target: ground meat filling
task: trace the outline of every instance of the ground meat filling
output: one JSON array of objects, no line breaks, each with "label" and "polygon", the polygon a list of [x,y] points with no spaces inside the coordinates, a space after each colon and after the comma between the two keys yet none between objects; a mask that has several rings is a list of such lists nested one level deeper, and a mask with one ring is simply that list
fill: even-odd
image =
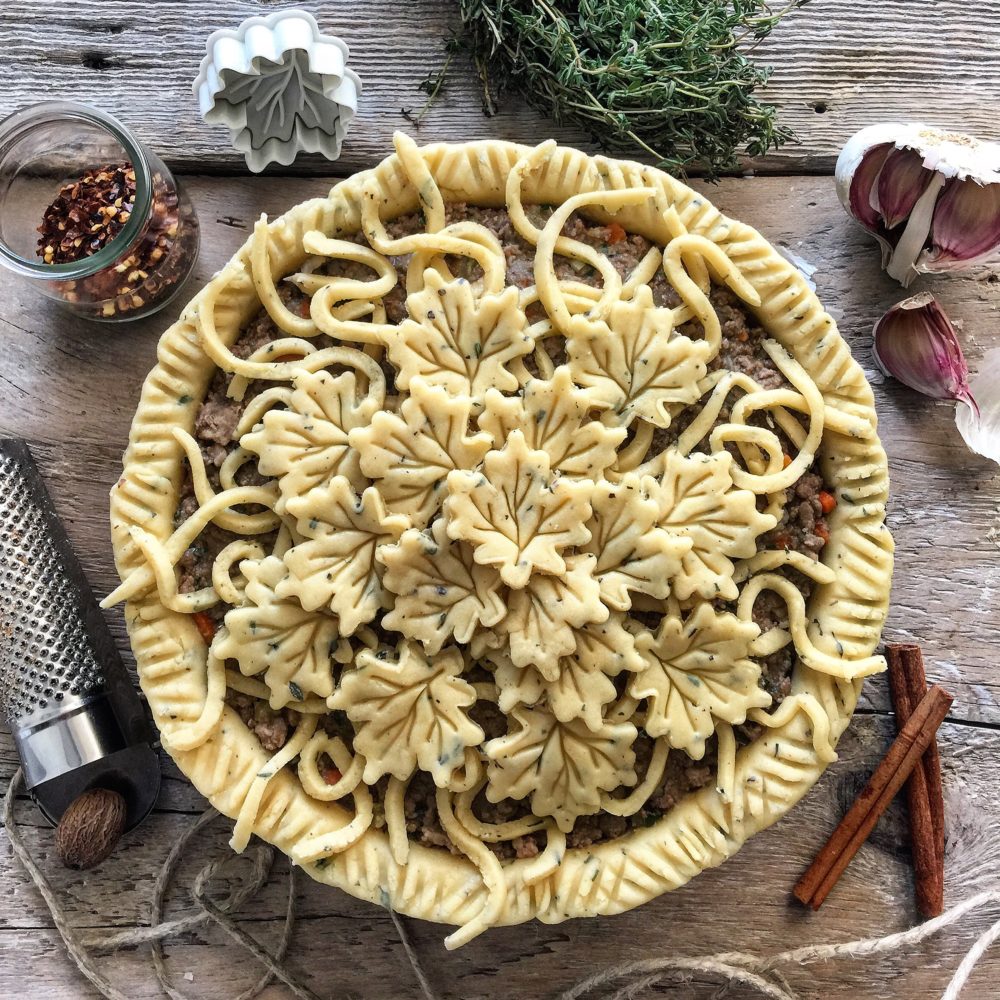
[{"label": "ground meat filling", "polygon": [[[590,847],[656,821],[689,793],[712,782],[716,770],[715,744],[710,740],[703,760],[695,761],[681,751],[670,751],[662,779],[644,806],[630,818],[603,813],[580,817],[567,839],[568,847]],[[709,367],[744,372],[767,390],[786,385],[785,379],[761,346],[766,333],[730,290],[713,286],[709,297],[722,325],[722,348]],[[820,474],[813,468],[791,488],[779,523],[758,540],[758,548],[784,548],[818,558],[829,536],[822,496],[829,492]],[[226,395],[233,376],[220,370],[215,373],[196,418],[195,431],[213,487],[219,488],[219,468],[236,445],[237,424],[250,401],[270,384],[252,381],[240,402]],[[508,283],[522,288],[534,284],[534,248],[519,236],[505,210],[452,203],[446,206],[447,223],[471,219],[495,233],[506,257]],[[597,248],[625,278],[652,247],[643,237],[573,215],[563,233]],[[230,689],[226,700],[269,753],[281,749],[292,734],[300,716],[292,709],[272,710],[264,700]],[[408,786],[404,807],[408,835],[419,844],[455,851],[437,817],[434,785],[429,776],[419,771]],[[214,558],[235,536],[211,524],[179,560],[179,590],[188,592],[209,586]],[[787,647],[761,660],[761,684],[777,705],[788,694],[796,661],[793,649]],[[243,359],[286,334],[261,309],[231,348]],[[483,823],[499,824],[531,815],[527,802],[508,800],[491,804],[481,792],[472,808]],[[489,846],[502,861],[533,857],[545,846],[545,833],[533,833]],[[786,610],[778,596],[766,590],[755,604],[754,619],[763,631],[786,623]],[[383,301],[388,322],[396,324],[405,318],[405,272],[409,257],[392,258],[401,280]],[[506,733],[506,717],[489,701],[479,701],[471,712],[489,739]],[[649,457],[671,446],[698,410],[692,406],[678,415],[669,428],[655,432]],[[556,277],[599,285],[599,274],[587,264],[556,256]],[[660,270],[649,285],[658,306],[677,306],[680,300]],[[360,279],[371,278],[363,264],[336,261],[321,266],[325,273]],[[325,731],[350,743],[354,732],[342,712],[323,717]],[[279,285],[282,301],[293,311],[306,314],[309,299],[289,283]],[[183,484],[175,522],[182,523],[197,507],[189,474]],[[386,225],[392,237],[423,230],[423,217],[414,213]],[[655,742],[641,731],[635,744],[637,773],[642,780]],[[448,258],[454,274],[474,281],[481,273],[470,258]],[[373,787],[376,826],[384,826],[384,781]],[[236,476],[241,485],[267,482],[250,462]],[[556,365],[566,361],[561,338],[549,338],[544,345]],[[542,226],[553,210],[546,205],[528,208],[532,223]],[[341,775],[326,757],[320,759],[321,774],[332,785]],[[759,736],[760,726],[749,723],[736,729],[741,743]],[[788,574],[808,600],[812,581],[791,570]],[[632,615],[654,629],[661,615],[638,612]],[[207,613],[213,623],[220,622],[228,607],[220,604]],[[678,330],[697,338],[701,329],[694,320]],[[393,646],[395,637],[375,628],[379,642]],[[324,335],[313,340],[318,348],[337,343]],[[768,422],[790,453],[794,450],[783,434]],[[537,319],[542,307],[536,303],[529,311],[529,319]],[[394,373],[387,361],[383,365],[391,389]],[[722,407],[719,423],[729,419],[728,406]],[[273,537],[260,538],[266,549]],[[484,669],[480,680],[490,679]]]}]

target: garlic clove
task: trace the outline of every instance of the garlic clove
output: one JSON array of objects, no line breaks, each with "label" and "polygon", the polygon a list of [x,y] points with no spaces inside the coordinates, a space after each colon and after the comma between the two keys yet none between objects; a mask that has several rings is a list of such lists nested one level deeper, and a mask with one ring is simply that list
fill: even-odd
[{"label": "garlic clove", "polygon": [[868,150],[860,160],[852,176],[848,194],[849,210],[864,227],[875,233],[879,228],[881,221],[877,204],[872,204],[876,197],[876,187],[879,176],[887,157],[894,147],[892,143],[883,143]]},{"label": "garlic clove", "polygon": [[932,294],[925,292],[909,298],[895,305],[875,324],[873,349],[876,362],[883,372],[915,390],[935,399],[964,401],[972,410],[979,410],[968,383],[968,368],[953,325]]},{"label": "garlic clove", "polygon": [[955,420],[960,433],[971,450],[1000,464],[1000,348],[995,348],[984,355],[978,375],[973,379],[970,388],[978,407],[960,404],[956,410]]},{"label": "garlic clove", "polygon": [[983,185],[971,180],[961,181],[954,179],[948,181],[935,208],[931,228],[931,241],[935,249],[932,260],[942,269],[948,262],[958,262],[964,265],[991,254],[1000,242],[1000,184]]},{"label": "garlic clove", "polygon": [[921,155],[910,149],[894,149],[886,158],[873,191],[878,202],[873,206],[881,216],[887,229],[894,229],[908,218],[917,202],[934,177],[934,172],[924,169]]}]

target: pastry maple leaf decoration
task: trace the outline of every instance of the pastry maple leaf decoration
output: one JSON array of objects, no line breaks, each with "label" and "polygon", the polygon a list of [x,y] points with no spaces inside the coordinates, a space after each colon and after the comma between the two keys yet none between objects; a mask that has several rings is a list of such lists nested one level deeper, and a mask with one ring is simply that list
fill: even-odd
[{"label": "pastry maple leaf decoration", "polygon": [[662,600],[669,596],[672,579],[680,569],[683,557],[693,545],[690,539],[659,528],[660,506],[650,494],[658,490],[654,478],[627,474],[617,483],[601,482],[595,486],[592,495],[593,518],[591,524],[592,537],[585,548],[595,554],[594,575],[599,581],[601,596],[608,606],[620,610],[628,610],[632,604],[630,592],[637,591]]},{"label": "pastry maple leaf decoration", "polygon": [[326,613],[304,610],[298,602],[279,597],[276,590],[288,571],[280,558],[270,556],[259,562],[247,561],[242,565],[248,581],[245,592],[247,604],[229,611],[225,617],[225,632],[221,632],[213,647],[215,654],[222,659],[232,658],[237,661],[243,675],[252,676],[263,673],[270,692],[269,706],[276,710],[301,699],[304,693],[326,698],[333,692],[332,662],[347,662],[353,654],[350,644],[342,638],[337,619]]},{"label": "pastry maple leaf decoration", "polygon": [[504,582],[514,588],[525,588],[533,571],[554,574],[565,573],[565,564],[561,552],[568,547],[587,542],[591,536],[586,524],[590,514],[589,485],[552,476],[548,453],[529,449],[522,431],[513,431],[501,451],[491,451],[485,457],[482,471],[455,470],[448,475],[449,496],[445,502],[449,537],[466,540],[474,547],[474,559],[482,565],[496,565]]},{"label": "pastry maple leaf decoration", "polygon": [[533,379],[527,383],[520,397],[507,397],[494,390],[487,391],[483,413],[479,416],[479,426],[490,434],[495,442],[503,442],[515,431],[521,431],[529,448],[547,452],[552,469],[567,477],[596,480],[614,463],[617,449],[626,436],[626,427],[610,427],[591,417],[596,404],[593,394],[574,387],[568,367],[559,366],[548,381]]},{"label": "pastry maple leaf decoration", "polygon": [[298,519],[298,531],[308,539],[292,547],[283,556],[289,574],[276,588],[280,597],[296,597],[305,609],[310,610],[325,606],[338,615],[343,635],[352,635],[358,627],[372,620],[385,602],[377,559],[379,547],[394,542],[409,526],[409,520],[401,515],[388,514],[379,492],[371,487],[358,496],[346,478],[337,476],[330,484],[288,501],[287,512]]},{"label": "pastry maple leaf decoration", "polygon": [[355,749],[366,757],[364,780],[371,785],[387,774],[406,780],[418,766],[430,774],[438,787],[448,787],[455,771],[464,765],[466,748],[476,746],[484,740],[483,731],[464,711],[476,701],[475,689],[461,677],[465,665],[461,653],[452,647],[434,656],[426,656],[415,643],[404,641],[398,646],[396,662],[367,649],[357,654],[356,669],[345,671],[330,706],[344,710],[356,727]]},{"label": "pastry maple leaf decoration", "polygon": [[707,342],[673,335],[673,311],[653,308],[651,289],[643,285],[631,301],[616,302],[608,311],[607,321],[576,317],[567,344],[570,374],[576,383],[589,389],[600,404],[615,411],[627,425],[637,416],[659,427],[669,427],[673,409],[693,402],[701,396],[700,380],[704,378],[712,350]]},{"label": "pastry maple leaf decoration", "polygon": [[429,269],[424,273],[425,288],[407,297],[408,318],[384,341],[389,358],[397,370],[396,383],[406,390],[414,378],[424,377],[453,394],[464,394],[479,402],[489,388],[510,392],[518,388],[517,378],[506,368],[508,362],[533,350],[535,343],[527,331],[527,320],[519,305],[519,290],[512,287],[497,295],[485,295],[477,301],[471,285],[462,279],[449,283],[435,270]]},{"label": "pastry maple leaf decoration", "polygon": [[772,515],[757,512],[755,495],[747,490],[734,489],[730,472],[732,457],[727,451],[709,455],[697,453],[687,457],[673,451],[664,452],[664,468],[656,496],[661,512],[659,526],[675,538],[690,540],[691,546],[681,555],[681,567],[671,583],[672,593],[682,601],[694,595],[707,599],[733,600],[739,595],[733,577],[733,558],[748,558],[756,553],[756,537],[774,527],[776,520]]},{"label": "pastry maple leaf decoration", "polygon": [[751,708],[770,706],[771,697],[758,686],[761,670],[760,664],[749,659],[749,647],[760,631],[757,625],[743,621],[728,613],[716,613],[709,603],[700,603],[683,621],[678,614],[664,617],[656,634],[644,630],[636,638],[636,648],[646,663],[646,669],[632,678],[628,691],[637,699],[649,699],[645,725],[646,732],[653,737],[665,736],[673,747],[685,750],[694,760],[704,757],[706,739],[714,733],[717,720],[733,724],[742,724]]},{"label": "pastry maple leaf decoration", "polygon": [[501,623],[501,629],[507,637],[511,659],[519,666],[534,666],[548,681],[558,678],[560,657],[574,652],[577,645],[577,630],[591,623],[598,623],[607,619],[610,611],[600,600],[600,586],[594,575],[595,556],[579,554],[566,557],[566,572],[559,576],[533,574],[524,588],[511,591],[508,598],[508,613]]},{"label": "pastry maple leaf decoration", "polygon": [[561,830],[570,831],[577,816],[597,812],[600,808],[600,793],[636,783],[632,745],[637,735],[636,727],[627,722],[614,724],[605,721],[593,732],[580,717],[563,723],[547,711],[520,706],[513,709],[511,715],[518,725],[515,731],[486,743],[484,749],[489,760],[487,796],[492,803],[507,798],[522,799],[530,796],[532,812],[539,816],[552,816]]},{"label": "pastry maple leaf decoration", "polygon": [[397,545],[384,547],[380,556],[386,567],[384,584],[396,596],[393,610],[383,618],[385,627],[422,642],[427,653],[437,653],[451,637],[462,644],[470,642],[477,628],[495,626],[507,613],[506,605],[500,594],[501,580],[494,567],[478,565],[472,557],[472,549],[464,542],[447,538],[445,521],[439,518],[426,533],[411,528],[403,534]]},{"label": "pastry maple leaf decoration", "polygon": [[259,456],[258,467],[262,475],[277,477],[281,494],[277,510],[281,514],[288,499],[301,496],[311,489],[329,483],[334,476],[343,476],[356,488],[363,488],[366,482],[361,470],[358,451],[349,444],[349,433],[354,428],[368,425],[378,407],[377,400],[369,396],[359,396],[357,380],[353,373],[347,372],[335,376],[326,371],[311,373],[303,371],[297,375],[288,408],[273,409],[264,414],[261,425],[242,437],[240,446]]},{"label": "pastry maple leaf decoration", "polygon": [[379,493],[392,511],[408,514],[414,526],[424,527],[440,506],[446,494],[445,478],[451,470],[475,468],[491,447],[492,439],[487,433],[467,434],[473,402],[470,398],[451,395],[444,387],[431,385],[419,377],[410,383],[410,395],[403,401],[399,414],[384,411],[375,414],[369,426],[355,428],[349,435],[350,444],[357,451],[364,474],[379,481]]}]

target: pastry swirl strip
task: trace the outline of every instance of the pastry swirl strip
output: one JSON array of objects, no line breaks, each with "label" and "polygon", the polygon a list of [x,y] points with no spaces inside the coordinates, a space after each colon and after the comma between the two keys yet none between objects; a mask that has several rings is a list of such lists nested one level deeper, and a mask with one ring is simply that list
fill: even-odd
[{"label": "pastry swirl strip", "polygon": [[625,817],[632,816],[642,808],[659,785],[665,769],[670,749],[668,741],[663,737],[656,739],[646,773],[642,781],[625,798],[617,798],[607,793],[601,794],[601,806],[604,811],[616,816]]},{"label": "pastry swirl strip", "polygon": [[259,456],[240,446],[235,448],[227,455],[219,469],[219,480],[223,489],[233,489],[238,488],[240,484],[236,481],[236,475],[243,466],[252,462],[256,462]]},{"label": "pastry swirl strip", "polygon": [[438,788],[436,792],[437,808],[442,827],[454,845],[467,856],[479,871],[487,891],[486,901],[479,912],[445,939],[445,945],[448,950],[453,950],[464,945],[490,927],[496,924],[506,902],[507,886],[502,867],[493,852],[479,839],[471,834],[458,820],[452,810],[453,795],[449,790]]},{"label": "pastry swirl strip", "polygon": [[759,708],[751,709],[748,715],[749,719],[768,728],[779,728],[787,724],[799,712],[806,714],[811,722],[813,746],[820,760],[825,763],[830,763],[838,759],[834,745],[830,717],[813,694],[799,693],[786,697],[778,707],[772,711]]},{"label": "pastry swirl strip", "polygon": [[[189,463],[194,492],[200,506],[207,506],[215,499],[216,495],[209,482],[200,448],[196,440],[188,432],[176,426],[172,432],[174,437],[182,447]],[[218,526],[235,534],[248,535],[261,534],[275,529],[279,523],[278,515],[271,511],[253,514],[245,514],[230,510],[223,510],[214,519]],[[277,487],[258,487],[271,495],[270,505],[277,500]]]},{"label": "pastry swirl strip", "polygon": [[230,845],[234,851],[241,854],[246,847],[252,834],[263,796],[271,779],[298,755],[316,730],[318,722],[317,717],[308,715],[303,717],[292,736],[284,746],[267,761],[253,779],[238,813]]},{"label": "pastry swirl strip", "polygon": [[[773,493],[791,486],[807,471],[813,462],[822,439],[824,427],[825,404],[819,389],[802,367],[774,340],[764,340],[762,346],[786,379],[802,395],[809,420],[808,431],[796,456],[784,468],[772,473],[757,475],[734,464],[731,471],[734,484],[739,488],[750,490],[757,494]],[[710,437],[713,449],[720,450],[731,437],[743,434],[738,428],[746,425],[729,423],[720,425],[713,430]],[[776,390],[777,397],[789,404],[795,398],[794,394]]]},{"label": "pastry swirl strip", "polygon": [[219,597],[213,586],[186,593],[179,593],[175,566],[176,560],[171,558],[165,546],[145,530],[133,525],[129,529],[129,534],[145,559],[148,567],[153,573],[155,584],[161,603],[170,610],[186,614],[192,614],[206,610],[219,602]]},{"label": "pastry swirl strip", "polygon": [[717,747],[717,771],[716,788],[723,802],[732,803],[735,798],[737,743],[735,733],[732,725],[721,721],[716,727]]},{"label": "pastry swirl strip", "polygon": [[263,419],[264,413],[276,406],[289,406],[293,389],[288,386],[273,386],[264,390],[252,399],[247,405],[237,424],[234,434],[234,439],[239,440]]},{"label": "pastry swirl strip", "polygon": [[[744,301],[755,306],[761,303],[757,292],[717,244],[701,236],[686,233],[671,239],[663,252],[663,268],[668,281],[703,327],[704,338],[710,345],[713,355],[717,355],[721,347],[721,324],[706,292],[688,272],[688,261],[695,255],[711,267],[726,285]],[[685,320],[675,313],[675,321],[677,325]]]},{"label": "pastry swirl strip", "polygon": [[798,588],[787,578],[771,573],[765,573],[751,578],[740,593],[737,606],[738,616],[745,621],[752,621],[753,606],[761,591],[768,589],[778,594],[785,602],[788,612],[790,633],[799,658],[810,668],[831,676],[849,680],[872,675],[885,669],[884,657],[878,656],[867,656],[853,661],[830,655],[818,649],[808,636],[805,600]]},{"label": "pastry swirl strip", "polygon": [[[572,317],[560,283],[556,277],[554,258],[556,253],[584,259],[599,272],[603,281],[603,290],[600,298],[590,311],[591,316],[598,317],[614,302],[620,298],[623,284],[620,274],[609,259],[587,245],[560,235],[571,214],[581,208],[598,203],[605,210],[613,212],[623,207],[643,203],[653,195],[652,189],[632,188],[615,191],[603,191],[584,193],[572,196],[556,209],[547,221],[537,240],[534,271],[540,300],[556,327],[566,335],[573,327]],[[587,247],[592,253],[582,254],[581,247]],[[576,321],[587,323],[586,319],[580,315]]]},{"label": "pastry swirl strip", "polygon": [[[304,358],[316,352],[317,348],[308,341],[298,337],[289,337],[275,340],[261,345],[247,357],[248,362],[263,363],[279,358],[285,361]],[[243,401],[251,380],[243,375],[234,375],[227,389],[227,397],[239,402]]]},{"label": "pastry swirl strip", "polygon": [[290,853],[293,861],[301,865],[312,863],[320,859],[345,851],[356,843],[365,835],[372,825],[374,810],[371,794],[365,785],[360,785],[354,791],[355,809],[355,816],[343,827],[330,834],[323,835],[319,843],[307,848],[293,848]]},{"label": "pastry swirl strip", "polygon": [[374,396],[381,406],[385,395],[385,376],[375,359],[357,349],[337,346],[317,350],[306,358],[285,362],[252,361],[239,358],[223,343],[216,328],[214,315],[218,296],[225,284],[221,281],[217,287],[214,282],[207,285],[197,311],[197,326],[205,352],[216,365],[223,370],[252,379],[277,381],[293,379],[296,371],[303,370],[313,372],[336,364],[355,369],[368,380],[369,394]]},{"label": "pastry swirl strip", "polygon": [[407,833],[405,811],[405,795],[409,782],[390,775],[383,804],[391,856],[397,865],[403,866],[407,863],[409,855],[409,840]]},{"label": "pastry swirl strip", "polygon": [[555,822],[550,821],[545,824],[546,845],[540,853],[525,863],[519,869],[509,868],[505,872],[518,871],[519,880],[528,887],[534,886],[555,872],[565,855],[567,836]]},{"label": "pastry swirl strip", "polygon": [[176,733],[164,731],[162,737],[166,749],[170,752],[190,751],[202,746],[217,730],[221,722],[225,705],[226,679],[225,661],[214,655],[210,648],[206,661],[206,686],[205,701],[198,719],[185,725],[182,730]]},{"label": "pastry swirl strip", "polygon": [[804,553],[793,550],[764,550],[749,558],[738,562],[735,567],[733,577],[734,582],[739,584],[758,574],[771,571],[788,566],[807,576],[819,584],[833,583],[836,579],[835,571],[823,563],[813,559]]},{"label": "pastry swirl strip", "polygon": [[[160,545],[170,566],[174,565],[206,526],[231,507],[245,504],[272,505],[275,501],[273,491],[255,486],[222,491],[214,496],[210,502],[201,506],[176,528],[172,534]],[[101,607],[111,607],[125,600],[130,600],[148,593],[157,583],[156,572],[147,559],[147,564],[137,568],[113,591],[100,602]]]},{"label": "pastry swirl strip", "polygon": [[218,554],[213,562],[211,573],[212,585],[220,600],[229,605],[236,606],[243,603],[244,596],[243,589],[234,582],[232,575],[232,566],[244,560],[262,560],[265,556],[264,547],[247,539],[237,539],[224,547]]},{"label": "pastry swirl strip", "polygon": [[[468,220],[461,220],[450,225],[442,232],[480,246],[491,255],[491,266],[472,284],[478,294],[501,294],[506,284],[506,260],[499,239],[485,226]],[[426,249],[415,250],[407,267],[406,278],[406,289],[408,294],[419,291],[423,286],[423,277],[426,267],[433,267],[448,281],[455,280],[441,252],[430,245]]]},{"label": "pastry swirl strip", "polygon": [[477,817],[473,810],[473,802],[486,783],[481,780],[477,786],[462,792],[455,797],[454,804],[455,814],[462,827],[479,840],[489,843],[497,843],[536,833],[545,826],[545,820],[532,815],[498,824],[484,822]]},{"label": "pastry swirl strip", "polygon": [[[333,284],[318,290],[310,299],[310,313],[322,332],[335,339],[366,344],[369,348],[380,347],[382,340],[393,327],[385,322],[385,310],[380,300],[370,301],[357,300],[333,305],[336,292]],[[367,315],[370,319],[361,321]]]},{"label": "pastry swirl strip", "polygon": [[[365,758],[360,754],[353,754],[339,737],[331,737],[326,732],[315,732],[300,753],[297,768],[298,777],[303,787],[312,798],[322,801],[334,801],[353,793],[362,780]],[[328,784],[319,771],[318,759],[321,753],[326,753],[341,772],[341,776],[334,784]],[[350,763],[342,770],[338,761]]]},{"label": "pastry swirl strip", "polygon": [[249,257],[251,268],[251,275],[259,300],[274,323],[281,329],[296,336],[309,338],[318,335],[320,331],[311,318],[299,315],[289,309],[281,299],[275,283],[267,244],[269,233],[268,219],[266,214],[262,214],[255,224],[251,240]]}]

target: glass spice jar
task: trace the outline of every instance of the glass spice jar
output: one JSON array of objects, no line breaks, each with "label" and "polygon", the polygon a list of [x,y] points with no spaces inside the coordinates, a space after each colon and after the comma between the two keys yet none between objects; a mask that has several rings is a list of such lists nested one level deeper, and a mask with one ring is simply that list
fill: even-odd
[{"label": "glass spice jar", "polygon": [[0,263],[32,281],[41,291],[82,317],[112,323],[146,316],[163,307],[177,292],[194,267],[199,249],[199,224],[191,203],[163,162],[113,117],[86,105],[70,102],[45,102],[17,112],[0,122]]}]

